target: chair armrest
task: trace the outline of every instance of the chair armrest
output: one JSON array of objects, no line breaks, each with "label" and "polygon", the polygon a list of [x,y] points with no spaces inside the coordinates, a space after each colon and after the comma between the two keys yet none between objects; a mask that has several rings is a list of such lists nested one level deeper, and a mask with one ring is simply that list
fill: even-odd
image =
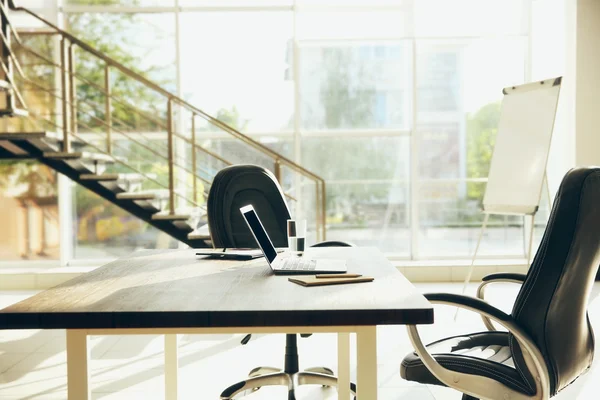
[{"label": "chair armrest", "polygon": [[505,327],[515,338],[521,347],[525,362],[536,382],[536,395],[532,397],[516,391],[490,378],[449,370],[438,363],[423,343],[418,332],[416,325],[407,325],[410,340],[416,352],[430,372],[445,385],[475,397],[480,398],[501,399],[506,398],[523,400],[528,399],[548,400],[550,396],[550,390],[549,375],[545,360],[531,337],[523,330],[519,326],[511,316],[479,299],[456,294],[435,293],[424,295],[432,304],[441,304],[459,307],[485,316]]},{"label": "chair armrest", "polygon": [[337,241],[331,240],[333,241],[325,241],[317,243],[309,247],[356,247],[353,243],[341,241]]},{"label": "chair armrest", "polygon": [[[522,284],[526,279],[527,275],[519,273],[494,273],[486,276],[482,279],[482,282],[479,286],[477,290],[477,297],[485,302],[485,288],[489,285],[493,283],[511,283]],[[496,329],[488,317],[481,315],[484,324],[489,331],[496,331]]]},{"label": "chair armrest", "polygon": [[482,279],[483,282],[494,281],[498,280],[503,281],[507,281],[514,282],[512,281],[523,283],[528,275],[520,273],[493,273],[486,276]]}]

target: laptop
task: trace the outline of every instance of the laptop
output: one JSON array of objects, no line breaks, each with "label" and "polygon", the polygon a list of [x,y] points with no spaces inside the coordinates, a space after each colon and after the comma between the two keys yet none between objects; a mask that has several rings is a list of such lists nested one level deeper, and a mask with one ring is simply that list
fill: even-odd
[{"label": "laptop", "polygon": [[271,268],[275,274],[309,274],[332,273],[345,273],[347,269],[345,260],[322,259],[322,260],[307,259],[302,257],[284,257],[277,252],[273,244],[252,205],[248,205],[240,209],[243,216],[257,243],[264,255]]}]

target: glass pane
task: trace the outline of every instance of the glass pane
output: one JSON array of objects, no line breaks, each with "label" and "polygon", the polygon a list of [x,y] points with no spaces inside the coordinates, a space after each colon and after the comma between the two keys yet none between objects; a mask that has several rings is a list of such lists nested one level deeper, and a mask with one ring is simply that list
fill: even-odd
[{"label": "glass pane", "polygon": [[[472,256],[480,233],[483,220],[483,215],[477,199],[468,198],[468,183],[464,182],[436,182],[419,184],[419,216],[420,220],[419,253],[420,258],[451,256],[467,257]],[[523,234],[523,218],[519,216],[509,216],[491,215],[478,254],[482,256],[488,255],[510,255],[522,257],[524,253]],[[483,191],[483,183],[476,184],[479,193]]]},{"label": "glass pane", "polygon": [[567,63],[565,61],[566,53],[570,47],[566,45],[567,38],[565,25],[568,21],[565,17],[565,5],[562,1],[556,0],[548,1],[533,1],[531,12],[531,58],[532,80],[539,80],[547,79],[549,77],[564,76]]},{"label": "glass pane", "polygon": [[419,173],[422,178],[486,178],[498,124],[503,87],[524,83],[525,58],[525,38],[481,40],[460,42],[452,41],[419,41],[417,49],[417,129],[419,137],[420,159]]},{"label": "glass pane", "polygon": [[[119,257],[141,248],[176,248],[178,244],[176,240],[154,228],[140,219],[97,195],[84,187],[74,184],[73,191],[74,212],[73,219],[75,234],[74,257],[80,259],[93,259]],[[145,174],[145,179],[137,183],[132,183],[128,190],[150,191],[157,194],[159,199],[152,202],[159,209],[166,209],[168,186],[168,176],[164,153],[165,135],[137,135],[135,141],[118,134],[113,134],[112,149],[114,156],[121,160],[125,160],[126,164],[116,163],[107,167],[106,173],[120,173],[124,174],[139,173]],[[176,184],[182,176],[175,174]],[[94,136],[87,133],[86,140]]]},{"label": "glass pane", "polygon": [[217,7],[221,8],[228,7],[242,7],[246,8],[251,7],[274,7],[291,6],[294,4],[294,0],[222,0],[179,0],[178,5],[182,7]]},{"label": "glass pane", "polygon": [[364,7],[383,6],[395,7],[406,6],[410,6],[413,0],[296,0],[298,5],[324,6],[329,7],[337,7],[341,8],[345,7],[360,6]]},{"label": "glass pane", "polygon": [[75,214],[74,219],[75,238],[74,257],[78,259],[96,259],[120,257],[139,249],[177,248],[178,242],[164,233],[157,230],[141,220],[111,203],[103,199],[91,191],[78,185],[74,185],[74,193],[73,197]]},{"label": "glass pane", "polygon": [[525,12],[527,1],[521,0],[413,0],[415,33],[415,37],[468,37],[506,35],[527,35],[528,16]]},{"label": "glass pane", "polygon": [[175,0],[64,0],[66,5],[89,6],[117,6],[136,7],[161,6],[167,7],[175,5]]},{"label": "glass pane", "polygon": [[[59,246],[60,234],[58,214],[57,179],[57,174],[46,166],[32,161],[11,161],[1,160],[0,165],[0,219],[3,225],[0,231],[0,260],[9,260],[58,259],[60,253]],[[0,152],[7,150],[0,148]]]},{"label": "glass pane", "polygon": [[[57,0],[19,0],[14,2],[17,7],[22,7],[30,10],[39,15],[50,22],[55,23],[57,22],[58,18]],[[10,20],[14,27],[21,29],[41,29],[46,28],[46,25],[42,22],[26,13],[9,10]]]},{"label": "glass pane", "polygon": [[367,8],[353,9],[326,9],[321,11],[309,10],[297,12],[297,39],[302,40],[319,40],[326,39],[330,40],[351,39],[363,40],[368,39],[400,39],[412,36],[412,13],[410,8],[386,9],[379,10],[375,8],[371,9]]},{"label": "glass pane", "polygon": [[24,33],[20,35],[23,46],[15,47],[15,52],[27,80],[22,79],[18,73],[12,76],[16,78],[17,86],[25,102],[30,113],[36,117],[30,119],[18,118],[3,118],[0,124],[9,121],[16,131],[37,131],[44,129],[51,131],[57,131],[57,127],[62,127],[62,118],[58,113],[56,107],[57,102],[55,97],[58,93],[56,86],[59,70],[43,59],[51,60],[56,47],[56,42],[51,35]]},{"label": "glass pane", "polygon": [[[239,164],[239,163],[260,165],[274,172],[274,159],[270,156],[263,153],[236,139],[225,137],[220,137],[200,136],[203,132],[200,132],[198,142],[202,147],[215,153],[233,164]],[[285,157],[290,158],[293,156],[293,136],[289,135],[278,135],[274,136],[252,136],[252,138]],[[213,158],[214,168],[215,173],[224,166]]]},{"label": "glass pane", "polygon": [[411,60],[411,49],[406,42],[354,42],[335,44],[318,44],[303,46],[301,50],[300,81],[301,115],[301,129],[308,130],[342,129],[361,128],[365,129],[380,128],[407,129],[411,117],[410,112],[411,84],[410,78]]},{"label": "glass pane", "polygon": [[[68,15],[69,29],[92,45],[132,70],[134,74],[127,74],[113,67],[109,71],[109,82],[112,98],[110,125],[114,133],[165,131],[167,99],[155,89],[139,80],[135,75],[143,76],[165,89],[176,93],[175,38],[174,14],[169,13],[137,14],[107,13],[78,13]],[[106,101],[105,86],[106,62],[76,46],[75,51],[75,69],[77,76],[75,80],[77,99],[77,115],[78,133],[85,136],[86,134],[105,135],[108,125],[105,106]]]},{"label": "glass pane", "polygon": [[16,2],[16,6],[18,7],[22,7],[30,9],[44,9],[53,8],[56,4],[57,0],[20,0]]},{"label": "glass pane", "polygon": [[[68,30],[94,47],[136,72],[169,90],[175,91],[176,72],[175,59],[175,18],[173,13],[74,13],[68,15]],[[94,83],[104,84],[102,71],[95,70],[105,65],[97,59],[80,49],[77,53],[77,69],[90,69],[87,74],[94,77]],[[117,94],[124,92],[134,98],[140,95],[138,87],[130,88],[134,80],[121,76],[116,76],[113,80],[118,89]]]},{"label": "glass pane", "polygon": [[213,12],[207,13],[187,12],[181,14],[181,68],[183,97],[201,109],[244,132],[272,132],[293,129],[294,94],[292,47],[292,35],[293,21],[291,12]]},{"label": "glass pane", "polygon": [[378,245],[382,250],[397,253],[406,253],[411,246],[408,237],[409,221],[408,200],[408,174],[409,160],[408,153],[409,137],[346,137],[340,135],[332,137],[303,137],[302,142],[302,165],[326,180],[328,239],[335,240],[347,240],[360,245]]},{"label": "glass pane", "polygon": [[[417,46],[417,130],[419,153],[419,175],[422,180],[419,195],[419,213],[421,232],[419,243],[419,253],[420,257],[448,255],[466,256],[472,253],[483,218],[480,211],[498,126],[503,87],[524,83],[525,59],[525,38],[507,38],[452,41],[419,40]],[[490,229],[479,254],[502,254],[523,255],[523,227],[522,218],[491,216]]]}]

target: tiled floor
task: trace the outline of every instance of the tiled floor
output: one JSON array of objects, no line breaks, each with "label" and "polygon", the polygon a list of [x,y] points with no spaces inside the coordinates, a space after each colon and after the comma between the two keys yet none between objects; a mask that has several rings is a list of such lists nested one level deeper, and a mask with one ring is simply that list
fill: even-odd
[{"label": "tiled floor", "polygon": [[[244,377],[251,368],[260,365],[282,366],[283,361],[284,335],[255,335],[246,347],[239,344],[242,335],[181,335],[179,339],[180,399],[216,399],[223,388]],[[163,399],[163,342],[160,336],[104,336],[91,338],[92,375],[91,379],[93,398],[106,400],[121,399]],[[0,399],[66,399],[65,331],[0,331]],[[459,400],[461,396],[451,389],[420,385],[403,381],[398,372],[400,360],[411,348],[404,327],[382,327],[378,329],[379,400]],[[436,311],[436,324],[420,330],[427,341],[457,333],[483,330],[483,326],[476,315],[460,311],[456,324],[453,319],[455,308],[439,307]],[[336,335],[320,334],[299,341],[301,367],[320,366],[336,367]],[[596,363],[589,374],[555,398],[585,400],[598,398],[600,371]],[[516,293],[514,284],[489,289],[489,300],[507,312]],[[306,386],[298,394],[298,400],[337,399],[335,389]],[[244,397],[249,400],[286,398],[285,388],[271,387],[261,389]],[[596,285],[590,306],[590,316],[597,332],[600,332],[600,285]],[[420,284],[418,288],[424,292],[460,292],[461,284]],[[29,296],[33,292],[0,292],[0,308]],[[469,293],[474,293],[475,285],[469,287]]]}]

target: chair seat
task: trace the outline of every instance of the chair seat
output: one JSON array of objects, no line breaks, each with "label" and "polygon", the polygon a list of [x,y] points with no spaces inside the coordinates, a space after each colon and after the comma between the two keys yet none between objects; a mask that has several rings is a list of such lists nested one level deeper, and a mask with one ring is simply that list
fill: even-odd
[{"label": "chair seat", "polygon": [[[429,351],[440,364],[447,369],[467,374],[484,376],[495,380],[523,394],[531,395],[535,393],[535,388],[531,388],[527,382],[514,367],[512,355],[509,345],[509,337],[507,332],[482,332],[448,338],[427,345]],[[400,371],[402,378],[421,383],[445,386],[426,368],[422,361],[416,353],[411,353],[402,360]]]}]

